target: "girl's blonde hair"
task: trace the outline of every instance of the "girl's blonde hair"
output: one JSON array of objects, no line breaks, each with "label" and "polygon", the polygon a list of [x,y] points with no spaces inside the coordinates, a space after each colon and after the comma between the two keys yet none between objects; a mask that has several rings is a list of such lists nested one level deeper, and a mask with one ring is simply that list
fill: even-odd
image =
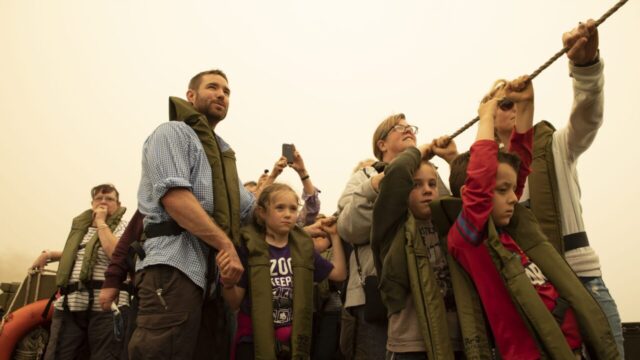
[{"label": "girl's blonde hair", "polygon": [[296,199],[296,203],[300,204],[300,199],[296,193],[289,185],[281,183],[274,183],[265,187],[261,192],[256,202],[254,210],[254,220],[255,224],[264,229],[265,225],[264,220],[259,216],[258,212],[258,208],[262,208],[266,211],[269,204],[272,200],[274,194],[281,192],[289,191],[294,195]]}]

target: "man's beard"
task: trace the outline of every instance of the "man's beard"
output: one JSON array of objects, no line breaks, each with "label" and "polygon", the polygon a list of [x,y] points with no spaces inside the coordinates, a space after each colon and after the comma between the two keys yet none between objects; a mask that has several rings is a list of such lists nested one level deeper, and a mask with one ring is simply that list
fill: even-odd
[{"label": "man's beard", "polygon": [[217,123],[223,120],[226,116],[226,107],[223,106],[225,111],[221,112],[214,110],[210,110],[212,106],[219,106],[215,101],[203,100],[197,100],[194,107],[200,113],[206,116],[209,122]]}]

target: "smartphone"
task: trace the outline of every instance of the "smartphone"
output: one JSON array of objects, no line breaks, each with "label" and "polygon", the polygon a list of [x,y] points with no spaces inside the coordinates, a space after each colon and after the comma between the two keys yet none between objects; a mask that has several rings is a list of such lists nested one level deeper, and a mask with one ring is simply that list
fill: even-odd
[{"label": "smartphone", "polygon": [[287,163],[291,164],[292,163],[294,162],[294,145],[292,144],[288,144],[284,143],[283,145],[282,143],[282,156],[283,156],[287,159]]}]

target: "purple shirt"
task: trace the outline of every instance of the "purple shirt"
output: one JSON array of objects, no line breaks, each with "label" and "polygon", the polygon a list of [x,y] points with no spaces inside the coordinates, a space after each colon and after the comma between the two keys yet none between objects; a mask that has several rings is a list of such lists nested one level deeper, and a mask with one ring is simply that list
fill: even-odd
[{"label": "purple shirt", "polygon": [[[274,327],[277,328],[291,325],[292,321],[293,300],[293,274],[291,264],[291,257],[289,245],[280,248],[269,245],[272,294]],[[320,282],[328,277],[333,268],[333,264],[314,251],[314,267],[313,282]],[[250,316],[251,312],[250,296],[245,296],[242,302],[240,310]],[[245,271],[237,286],[247,289],[248,285],[247,271]],[[248,268],[248,264],[246,250],[244,249],[238,253],[246,270]]]}]

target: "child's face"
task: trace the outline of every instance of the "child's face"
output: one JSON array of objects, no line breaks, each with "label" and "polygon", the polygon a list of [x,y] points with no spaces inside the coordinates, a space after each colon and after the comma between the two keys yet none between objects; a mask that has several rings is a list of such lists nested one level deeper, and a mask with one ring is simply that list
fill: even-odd
[{"label": "child's face", "polygon": [[409,196],[409,209],[415,218],[425,220],[431,219],[430,218],[431,213],[429,205],[430,202],[438,197],[437,186],[437,177],[435,169],[431,166],[423,163],[415,173],[413,179],[414,187]]},{"label": "child's face", "polygon": [[517,175],[514,169],[510,166],[508,164],[500,163],[498,167],[496,179],[496,185],[494,190],[493,203],[492,218],[496,226],[504,226],[508,225],[513,214],[514,208],[518,200],[515,193],[517,182]]},{"label": "child's face", "polygon": [[272,194],[266,209],[260,212],[262,212],[267,229],[278,235],[286,235],[295,226],[298,213],[298,204],[296,195],[290,191],[280,191]]}]

